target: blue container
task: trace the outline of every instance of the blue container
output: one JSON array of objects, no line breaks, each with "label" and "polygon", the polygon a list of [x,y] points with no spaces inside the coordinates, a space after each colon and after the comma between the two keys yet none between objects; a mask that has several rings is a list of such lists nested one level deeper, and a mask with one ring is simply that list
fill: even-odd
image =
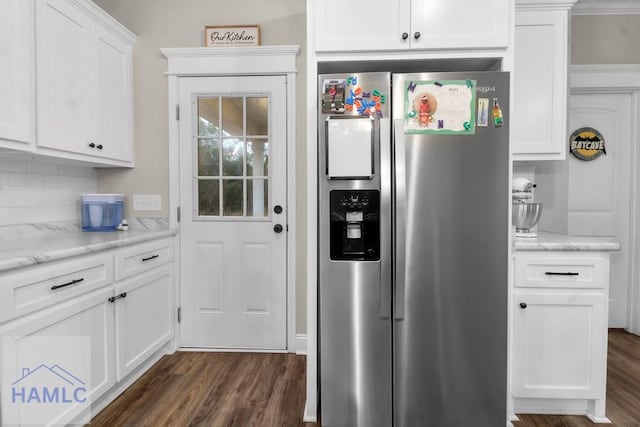
[{"label": "blue container", "polygon": [[118,225],[123,221],[124,207],[124,194],[82,194],[82,227],[83,231],[116,231]]}]

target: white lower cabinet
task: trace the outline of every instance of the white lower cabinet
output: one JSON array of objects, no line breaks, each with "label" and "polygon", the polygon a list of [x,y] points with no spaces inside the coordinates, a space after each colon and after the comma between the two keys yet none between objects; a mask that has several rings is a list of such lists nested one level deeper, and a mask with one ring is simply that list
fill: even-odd
[{"label": "white lower cabinet", "polygon": [[85,416],[90,413],[86,404],[74,401],[58,405],[44,405],[35,412],[30,400],[28,406],[16,404],[14,399],[23,395],[5,387],[43,373],[47,375],[31,381],[31,386],[48,386],[52,374],[57,382],[57,376],[71,374],[89,386],[86,395],[89,402],[104,407],[124,389],[124,384],[142,374],[153,357],[157,357],[173,338],[173,283],[172,238],[164,238],[101,253],[0,273],[0,379],[1,391],[0,424],[38,424],[53,425],[90,421]]},{"label": "white lower cabinet", "polygon": [[515,257],[514,291],[512,297],[512,317],[513,323],[511,345],[512,356],[511,389],[515,413],[572,414],[586,415],[594,421],[605,422],[608,313],[609,257],[608,253],[548,252],[534,252],[518,251]]},{"label": "white lower cabinet", "polygon": [[[54,389],[52,384],[58,384],[57,378],[51,379],[52,373],[65,376],[72,375],[73,387],[83,383],[89,386],[86,395],[90,402],[101,396],[115,384],[115,357],[113,352],[114,334],[113,308],[108,299],[112,294],[111,286],[102,289],[0,327],[2,363],[2,378],[10,378],[3,382],[2,423],[13,424],[17,421],[19,425],[43,424],[42,417],[46,412],[47,425],[69,423],[87,408],[79,402],[85,394],[78,394],[78,401],[66,391],[66,398],[72,400],[73,404],[57,405],[45,401],[42,393],[36,393],[43,402],[38,405],[32,390]],[[90,343],[90,355],[83,346],[87,337]],[[86,363],[86,356],[90,356],[90,363]],[[41,405],[39,412],[33,409]],[[10,382],[14,387],[8,389]]]},{"label": "white lower cabinet", "polygon": [[117,377],[118,381],[123,379],[151,356],[172,338],[172,295],[172,275],[171,266],[166,265],[119,283],[115,287],[115,306],[117,365]]},{"label": "white lower cabinet", "polygon": [[602,321],[605,302],[605,295],[577,294],[579,293],[543,294],[533,291],[516,291],[513,299],[514,315],[514,329],[516,333],[514,337],[513,396],[521,398],[568,398],[595,399],[600,397],[605,379],[601,349],[606,348],[604,340],[606,325]]}]

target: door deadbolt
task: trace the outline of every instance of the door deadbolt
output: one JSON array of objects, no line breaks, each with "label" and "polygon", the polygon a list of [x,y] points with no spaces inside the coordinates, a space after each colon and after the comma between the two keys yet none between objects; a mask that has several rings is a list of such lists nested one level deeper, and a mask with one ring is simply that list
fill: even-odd
[{"label": "door deadbolt", "polygon": [[282,213],[283,209],[281,205],[277,205],[274,207],[274,211],[277,215],[278,214]]}]

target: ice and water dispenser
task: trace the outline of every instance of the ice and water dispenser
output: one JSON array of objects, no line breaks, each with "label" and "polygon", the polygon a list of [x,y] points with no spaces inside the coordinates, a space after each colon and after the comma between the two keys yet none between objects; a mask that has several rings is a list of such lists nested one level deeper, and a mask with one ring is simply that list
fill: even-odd
[{"label": "ice and water dispenser", "polygon": [[332,190],[330,194],[330,256],[332,260],[364,260],[371,261],[380,259],[380,251],[379,220],[380,194],[378,190]]}]

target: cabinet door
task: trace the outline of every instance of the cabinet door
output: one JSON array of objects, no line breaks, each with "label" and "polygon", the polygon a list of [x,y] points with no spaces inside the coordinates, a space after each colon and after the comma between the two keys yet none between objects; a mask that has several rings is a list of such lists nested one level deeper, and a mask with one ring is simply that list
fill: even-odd
[{"label": "cabinet door", "polygon": [[88,153],[92,129],[93,107],[91,53],[90,47],[92,26],[90,19],[70,3],[64,0],[43,0],[36,3],[37,89],[38,119],[38,146],[79,153]]},{"label": "cabinet door", "polygon": [[567,119],[567,99],[568,37],[567,33],[568,20],[566,11],[517,11],[516,18],[514,49],[514,63],[513,80],[514,84],[512,124],[512,145],[515,160],[559,160],[565,158],[566,123]]},{"label": "cabinet door", "polygon": [[35,110],[34,90],[35,86],[34,45],[34,0],[3,0],[0,4],[0,65],[0,92],[2,99],[0,103],[0,140],[4,139],[13,141],[9,142],[2,141],[2,145],[13,148],[26,148],[34,142],[35,124],[34,114]]},{"label": "cabinet door", "polygon": [[116,285],[116,296],[123,296],[114,302],[116,321],[117,365],[117,380],[120,381],[146,360],[171,339],[172,335],[172,265],[166,265],[131,278]]},{"label": "cabinet door", "polygon": [[605,295],[592,294],[544,294],[532,292],[515,292],[514,299],[513,395],[517,398],[548,398],[593,399],[601,397],[606,374],[606,320],[604,316]]},{"label": "cabinet door", "polygon": [[503,48],[508,46],[509,38],[509,14],[512,4],[509,0],[485,0],[481,1],[467,0],[451,0],[434,2],[429,0],[411,0],[411,47],[422,49],[491,48]]},{"label": "cabinet door", "polygon": [[[87,404],[78,402],[76,398],[86,396],[89,403],[94,402],[115,383],[113,351],[113,309],[107,298],[112,294],[111,286],[93,293],[74,299],[68,303],[7,324],[0,329],[2,356],[2,378],[10,378],[9,383],[4,382],[3,387],[15,387],[16,391],[3,389],[2,413],[4,422],[11,423],[17,419],[20,425],[42,424],[42,415],[52,424],[67,424],[87,409]],[[32,396],[33,389],[44,390],[45,386],[50,392],[60,387],[57,397],[61,400],[65,395],[66,403],[55,404],[50,401],[33,410],[39,405],[33,400],[25,405],[20,403],[21,396]],[[88,386],[87,393],[74,394],[75,386]],[[90,341],[84,343],[76,341],[76,337]],[[84,345],[89,345],[90,351],[88,356]],[[90,364],[85,358],[90,355]],[[44,402],[43,393],[38,393]],[[22,386],[29,392],[24,393]],[[18,403],[13,402],[13,395]]]},{"label": "cabinet door", "polygon": [[[315,2],[314,7],[316,43],[316,51],[340,51],[405,49],[409,47],[410,41],[410,0],[355,0],[347,2],[336,0],[328,0],[320,2]],[[403,40],[402,33],[407,33],[407,38]]]},{"label": "cabinet door", "polygon": [[95,76],[95,132],[95,139],[96,149],[91,154],[113,159],[131,161],[133,157],[133,130],[131,48],[115,36],[97,24],[94,28],[93,46],[96,63],[94,67]]}]

